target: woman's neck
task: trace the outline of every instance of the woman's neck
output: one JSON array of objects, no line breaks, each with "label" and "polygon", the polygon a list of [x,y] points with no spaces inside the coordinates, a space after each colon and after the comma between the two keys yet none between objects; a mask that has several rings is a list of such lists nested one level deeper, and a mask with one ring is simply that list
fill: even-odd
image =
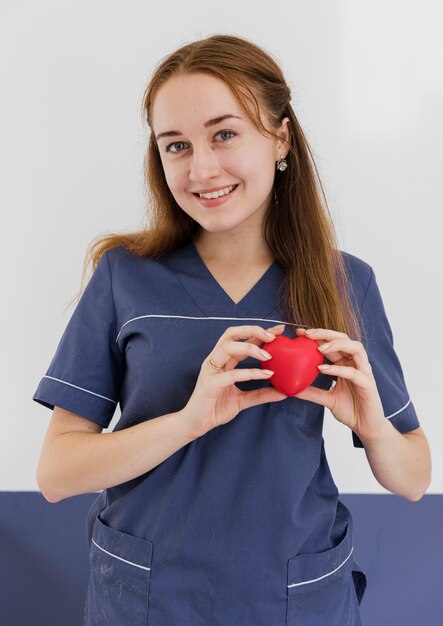
[{"label": "woman's neck", "polygon": [[237,237],[220,236],[220,234],[206,233],[199,233],[193,240],[195,247],[203,260],[213,264],[228,267],[239,268],[251,266],[269,266],[274,260],[272,253],[264,239],[261,235],[254,236],[249,233],[244,241]]}]

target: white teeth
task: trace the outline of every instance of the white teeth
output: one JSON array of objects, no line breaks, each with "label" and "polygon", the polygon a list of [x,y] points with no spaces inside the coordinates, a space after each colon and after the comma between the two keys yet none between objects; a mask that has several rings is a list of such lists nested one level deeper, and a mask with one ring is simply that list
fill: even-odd
[{"label": "white teeth", "polygon": [[198,194],[201,198],[205,198],[210,199],[220,197],[229,193],[235,188],[235,184],[225,188],[221,190],[215,192],[204,194]]}]

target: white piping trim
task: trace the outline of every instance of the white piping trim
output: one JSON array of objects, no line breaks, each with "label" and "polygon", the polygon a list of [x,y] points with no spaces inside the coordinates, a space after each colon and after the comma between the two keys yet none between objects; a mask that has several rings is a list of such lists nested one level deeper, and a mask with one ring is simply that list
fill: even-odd
[{"label": "white piping trim", "polygon": [[394,413],[386,417],[388,419],[392,418],[393,417],[407,408],[411,401],[410,398],[407,403],[400,409]]},{"label": "white piping trim", "polygon": [[136,320],[146,318],[168,318],[189,319],[205,321],[210,320],[253,320],[265,322],[272,322],[278,324],[292,325],[293,326],[301,327],[303,325],[283,321],[279,320],[274,320],[266,318],[260,318],[248,317],[244,318],[240,317],[195,317],[191,316],[171,315],[153,314],[148,315],[142,315],[131,319],[126,322],[122,325],[116,338],[116,341],[118,341],[121,332],[124,326]]},{"label": "white piping trim", "polygon": [[354,548],[352,546],[350,554],[347,557],[337,568],[330,572],[318,578],[289,585],[288,584],[288,588],[290,588],[317,582],[333,574],[345,564],[351,556]]},{"label": "white piping trim", "polygon": [[104,396],[83,388],[75,385],[54,377],[46,375],[42,377],[57,381],[72,387],[91,394],[106,400],[115,404],[117,404],[117,402],[111,399]]},{"label": "white piping trim", "polygon": [[[248,320],[252,320],[264,322],[270,322],[278,324],[282,324],[300,327],[304,326],[302,325],[268,318],[238,317],[205,317],[187,316],[173,315],[151,314],[143,315],[130,319],[122,325],[116,338],[116,342],[117,342],[124,326],[132,322],[140,319],[153,318],[190,319],[203,321],[210,320],[240,320],[244,321]],[[386,419],[390,419],[407,408],[411,401],[410,398],[407,403],[400,409],[394,413],[386,417]]]},{"label": "white piping trim", "polygon": [[100,546],[92,539],[92,541],[96,547],[112,557],[122,561],[135,567],[137,567],[144,570],[149,571],[151,570],[151,568],[135,563],[132,562],[122,558],[106,550]]}]

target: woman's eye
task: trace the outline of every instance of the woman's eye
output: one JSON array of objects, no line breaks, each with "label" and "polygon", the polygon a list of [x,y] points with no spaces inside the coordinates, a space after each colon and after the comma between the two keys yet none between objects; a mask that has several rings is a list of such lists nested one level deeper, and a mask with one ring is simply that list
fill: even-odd
[{"label": "woman's eye", "polygon": [[183,142],[175,142],[167,146],[166,151],[168,152],[177,153],[183,151],[180,149],[171,149],[175,146],[182,146],[186,144]]},{"label": "woman's eye", "polygon": [[[228,130],[223,130],[218,133],[218,135],[229,135],[234,136],[237,134],[232,131]],[[229,136],[228,140],[230,138]]]},{"label": "woman's eye", "polygon": [[[166,148],[166,152],[169,152],[173,154],[177,154],[183,151],[183,146],[188,145],[184,142],[176,142],[169,144]],[[222,144],[223,143],[235,136],[238,133],[228,130],[223,130],[218,132],[215,136],[223,136]]]}]

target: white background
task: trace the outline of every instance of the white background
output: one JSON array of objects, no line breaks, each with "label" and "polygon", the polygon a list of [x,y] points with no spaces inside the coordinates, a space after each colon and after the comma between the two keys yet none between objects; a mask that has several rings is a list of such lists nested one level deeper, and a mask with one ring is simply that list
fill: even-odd
[{"label": "white background", "polygon": [[[433,450],[433,481],[428,493],[443,492],[441,441],[442,346],[441,199],[443,82],[442,5],[437,1],[293,0],[213,3],[200,1],[151,3],[138,1],[2,1],[0,5],[0,121],[1,197],[3,233],[1,251],[2,317],[0,491],[36,490],[35,469],[51,411],[32,401],[33,394],[54,353],[72,311],[65,306],[78,289],[86,245],[99,234],[136,229],[142,220],[145,203],[142,163],[148,132],[141,119],[141,102],[146,83],[159,60],[180,45],[216,33],[243,35],[270,51],[281,65],[293,93],[292,105],[310,141],[342,247],[374,267],[411,397]],[[326,410],[324,438],[332,472],[341,493],[386,493],[373,476],[363,450],[352,447],[351,431],[339,423]]]}]

